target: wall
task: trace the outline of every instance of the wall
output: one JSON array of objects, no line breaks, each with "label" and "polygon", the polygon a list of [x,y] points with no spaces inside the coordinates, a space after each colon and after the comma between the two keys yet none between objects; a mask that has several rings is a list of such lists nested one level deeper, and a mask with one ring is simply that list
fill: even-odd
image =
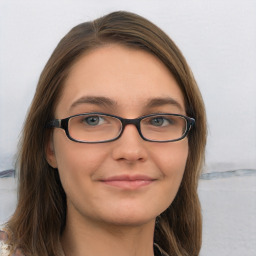
[{"label": "wall", "polygon": [[[256,168],[256,77],[255,73],[256,59],[256,1],[248,0],[241,1],[235,0],[226,0],[220,1],[206,0],[176,1],[166,0],[158,1],[154,0],[106,1],[81,1],[56,0],[52,1],[12,0],[1,0],[0,5],[0,157],[0,171],[14,169],[15,154],[17,147],[17,143],[26,112],[33,96],[40,72],[60,38],[75,25],[115,10],[125,10],[132,11],[147,17],[167,32],[182,50],[192,69],[202,92],[206,106],[208,118],[209,131],[206,160],[205,174],[202,178],[199,189],[204,217],[204,240],[202,255],[253,255],[256,251],[255,238],[256,234],[255,221],[256,211],[255,192],[256,182],[255,178]],[[9,178],[0,180],[0,221],[4,220],[12,211],[15,204],[15,181]]]}]

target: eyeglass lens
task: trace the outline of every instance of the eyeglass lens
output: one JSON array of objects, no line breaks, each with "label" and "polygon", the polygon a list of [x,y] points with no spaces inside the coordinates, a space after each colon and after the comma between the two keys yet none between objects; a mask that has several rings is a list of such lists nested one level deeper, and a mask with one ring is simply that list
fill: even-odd
[{"label": "eyeglass lens", "polygon": [[[119,119],[112,116],[103,115],[97,114],[84,114],[86,115],[81,115],[70,118],[68,128],[70,137],[77,141],[86,142],[95,142],[106,141],[111,140],[117,138],[120,134],[122,130],[122,123]],[[181,116],[167,115],[153,115],[155,116],[146,117],[141,120],[140,125],[141,132],[144,138],[155,141],[165,141],[174,140],[178,139],[182,137],[186,131],[187,127],[187,122],[185,118]]]}]

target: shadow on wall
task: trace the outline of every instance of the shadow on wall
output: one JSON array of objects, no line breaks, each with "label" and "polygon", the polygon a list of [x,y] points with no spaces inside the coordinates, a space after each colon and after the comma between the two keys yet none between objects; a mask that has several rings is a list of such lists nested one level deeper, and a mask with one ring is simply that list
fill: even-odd
[{"label": "shadow on wall", "polygon": [[15,177],[15,170],[11,169],[9,170],[1,171],[0,174],[0,178]]},{"label": "shadow on wall", "polygon": [[[222,178],[228,178],[236,176],[247,176],[256,175],[256,169],[242,169],[238,170],[233,170],[221,172],[217,172],[203,173],[200,178],[202,180],[212,180]],[[9,169],[11,170],[5,170],[0,172],[0,178],[15,177],[15,170],[13,169]]]}]

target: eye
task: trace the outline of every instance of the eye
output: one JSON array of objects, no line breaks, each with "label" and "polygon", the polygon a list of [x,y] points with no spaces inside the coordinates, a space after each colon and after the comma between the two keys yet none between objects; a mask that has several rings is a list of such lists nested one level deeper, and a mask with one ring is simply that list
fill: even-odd
[{"label": "eye", "polygon": [[154,126],[165,126],[169,125],[173,123],[171,119],[160,116],[159,117],[155,117],[150,120],[150,124]]},{"label": "eye", "polygon": [[83,122],[91,126],[96,126],[104,123],[104,121],[105,121],[103,117],[99,116],[90,116],[85,118],[84,117]]}]

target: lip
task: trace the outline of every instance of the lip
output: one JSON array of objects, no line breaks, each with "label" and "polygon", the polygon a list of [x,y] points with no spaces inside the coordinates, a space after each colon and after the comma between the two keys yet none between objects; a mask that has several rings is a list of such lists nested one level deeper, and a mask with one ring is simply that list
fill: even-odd
[{"label": "lip", "polygon": [[103,179],[100,181],[106,185],[108,185],[114,187],[126,189],[132,189],[130,190],[137,189],[147,186],[153,183],[156,179],[152,178],[148,176],[142,175],[121,175],[119,176],[115,176],[109,177],[105,179]]}]

